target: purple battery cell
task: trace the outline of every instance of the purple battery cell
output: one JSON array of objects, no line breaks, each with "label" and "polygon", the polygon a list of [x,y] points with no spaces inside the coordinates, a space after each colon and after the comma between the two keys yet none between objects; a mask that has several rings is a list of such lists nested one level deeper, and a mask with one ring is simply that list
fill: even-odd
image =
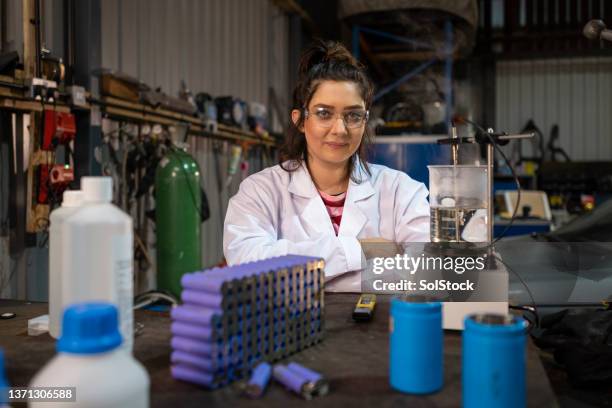
[{"label": "purple battery cell", "polygon": [[323,379],[322,375],[295,362],[291,362],[286,367],[308,381],[311,382],[315,382],[319,381]]},{"label": "purple battery cell", "polygon": [[183,365],[190,366],[199,371],[210,372],[214,372],[219,366],[218,364],[214,364],[212,360],[199,355],[197,355],[178,350],[171,353],[171,363],[174,365]]},{"label": "purple battery cell", "polygon": [[245,264],[240,266],[236,268],[235,272],[233,272],[233,278],[240,279],[257,274],[257,273],[261,268],[262,266],[260,262],[252,262],[254,263]]},{"label": "purple battery cell", "polygon": [[171,348],[176,351],[181,351],[194,354],[196,355],[211,356],[213,352],[213,343],[209,342],[201,341],[196,340],[179,336],[173,336],[171,340]]},{"label": "purple battery cell", "polygon": [[171,318],[176,321],[199,324],[207,326],[212,326],[215,322],[214,316],[220,317],[222,310],[215,308],[195,307],[188,305],[174,307],[171,311]]},{"label": "purple battery cell", "polygon": [[227,286],[228,277],[222,276],[206,277],[203,273],[198,273],[194,274],[187,274],[183,276],[181,280],[181,284],[184,289],[189,289],[205,291],[215,293],[219,293],[222,289],[223,285],[226,284]]},{"label": "purple battery cell", "polygon": [[283,365],[278,364],[273,367],[273,375],[274,379],[284,385],[288,389],[294,392],[307,398],[309,398],[303,394],[303,387],[307,381]]},{"label": "purple battery cell", "polygon": [[329,389],[328,383],[326,379],[320,374],[297,363],[292,362],[287,365],[287,368],[301,377],[307,381],[307,383],[303,388],[303,392],[321,396],[327,394]]},{"label": "purple battery cell", "polygon": [[180,365],[175,365],[171,367],[171,372],[172,376],[176,379],[193,383],[207,387],[211,387],[213,380],[213,375],[209,373],[199,371],[188,366]]},{"label": "purple battery cell", "polygon": [[202,291],[191,289],[186,289],[182,292],[181,296],[183,303],[188,304],[192,304],[195,306],[203,306],[211,308],[221,309],[223,302],[223,295],[219,294],[214,294],[210,292]]},{"label": "purple battery cell", "polygon": [[291,362],[292,363],[287,364],[287,368],[297,374],[311,383],[320,391],[324,391],[324,393],[327,393],[327,382],[323,376],[315,371],[314,371],[299,364]]},{"label": "purple battery cell", "polygon": [[253,262],[250,268],[242,270],[239,275],[239,277],[246,277],[251,276],[255,277],[268,272],[276,269],[278,264],[283,261],[281,256],[260,261]]},{"label": "purple battery cell", "polygon": [[272,371],[272,367],[267,362],[262,362],[255,367],[250,378],[247,383],[244,392],[248,397],[253,398],[260,398],[265,391],[270,379]]},{"label": "purple battery cell", "polygon": [[256,269],[256,266],[251,263],[223,268],[215,268],[215,269],[199,273],[188,274],[183,276],[181,283],[184,288],[204,291],[218,293],[222,290],[223,285],[229,285],[232,280],[240,278],[252,272]]},{"label": "purple battery cell", "polygon": [[211,327],[193,324],[185,323],[178,321],[176,321],[171,324],[171,333],[178,336],[191,338],[201,340],[211,340],[213,331]]},{"label": "purple battery cell", "polygon": [[222,277],[227,269],[229,269],[226,267],[214,267],[203,271],[204,275],[211,278]]},{"label": "purple battery cell", "polygon": [[181,281],[183,287],[187,288],[218,292],[222,289],[222,285],[238,278],[243,274],[245,269],[251,268],[251,265],[244,265],[239,265],[223,268],[219,268],[206,272],[190,274],[184,275]]}]

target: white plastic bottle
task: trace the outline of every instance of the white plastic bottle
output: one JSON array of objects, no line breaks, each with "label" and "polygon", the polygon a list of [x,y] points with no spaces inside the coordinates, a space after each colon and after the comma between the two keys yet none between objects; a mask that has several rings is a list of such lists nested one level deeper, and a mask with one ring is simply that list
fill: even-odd
[{"label": "white plastic bottle", "polygon": [[120,332],[124,340],[123,347],[131,352],[133,343],[133,234],[131,217],[111,203],[112,197],[112,179],[108,177],[82,177],[81,182],[81,190],[83,194],[83,203],[80,209],[66,220],[64,226],[65,242],[69,250],[62,287],[63,306],[79,302],[98,301],[106,301],[114,304],[118,307]]},{"label": "white plastic bottle", "polygon": [[29,387],[74,387],[75,399],[71,402],[64,401],[44,402],[29,401],[29,408],[53,408],[60,407],[83,408],[115,408],[119,407],[144,408],[149,407],[149,395],[150,383],[148,375],[143,366],[128,353],[121,349],[120,345],[122,341],[118,328],[117,311],[116,307],[108,303],[84,303],[71,306],[64,311],[63,328],[61,336],[57,343],[58,354],[39,371],[30,383]]},{"label": "white plastic bottle", "polygon": [[67,246],[64,241],[63,225],[65,220],[76,212],[82,204],[83,198],[83,193],[79,190],[68,190],[63,193],[62,205],[50,214],[49,249],[49,332],[52,337],[57,339],[61,332],[62,298],[62,290],[63,273],[66,261],[64,251],[68,250]]}]

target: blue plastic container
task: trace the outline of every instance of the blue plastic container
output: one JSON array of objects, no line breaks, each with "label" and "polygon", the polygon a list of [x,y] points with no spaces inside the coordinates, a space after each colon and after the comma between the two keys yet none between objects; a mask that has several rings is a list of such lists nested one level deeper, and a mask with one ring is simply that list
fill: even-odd
[{"label": "blue plastic container", "polygon": [[413,295],[401,298],[395,298],[391,300],[390,325],[390,381],[392,388],[405,393],[418,394],[426,394],[433,393],[441,389],[443,385],[443,346],[442,307],[440,302],[431,302],[422,296]]},{"label": "blue plastic container", "polygon": [[463,390],[463,408],[479,407],[518,408],[526,406],[526,382],[525,378],[526,352],[526,329],[527,325],[524,319],[511,316],[486,314],[468,316],[465,320],[465,328],[463,334],[462,372]]},{"label": "blue plastic container", "polygon": [[0,349],[0,408],[8,407],[8,392],[9,384],[5,372],[4,361],[4,357],[2,349]]}]

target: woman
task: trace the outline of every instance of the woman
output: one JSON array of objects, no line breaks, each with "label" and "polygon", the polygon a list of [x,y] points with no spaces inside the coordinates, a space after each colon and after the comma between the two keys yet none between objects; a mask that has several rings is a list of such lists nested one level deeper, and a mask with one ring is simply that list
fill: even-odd
[{"label": "woman", "polygon": [[429,240],[429,208],[426,188],[403,173],[386,167],[367,163],[366,152],[371,136],[367,124],[373,93],[373,87],[364,69],[341,44],[318,40],[302,54],[299,69],[299,79],[293,95],[292,125],[280,154],[280,164],[250,176],[242,182],[238,192],[229,202],[224,228],[224,253],[228,263],[233,264],[289,254],[317,256],[325,259],[326,289],[334,291],[360,291],[360,272],[362,265],[362,243],[370,241],[424,242]]}]

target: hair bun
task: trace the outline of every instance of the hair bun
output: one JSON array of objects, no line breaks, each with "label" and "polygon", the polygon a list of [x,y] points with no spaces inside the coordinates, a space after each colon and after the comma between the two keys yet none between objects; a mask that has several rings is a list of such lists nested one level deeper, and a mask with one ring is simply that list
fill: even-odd
[{"label": "hair bun", "polygon": [[299,64],[298,73],[301,76],[307,75],[311,68],[318,64],[329,63],[342,63],[360,68],[361,65],[346,48],[345,46],[338,42],[326,40],[316,39],[303,53]]}]

